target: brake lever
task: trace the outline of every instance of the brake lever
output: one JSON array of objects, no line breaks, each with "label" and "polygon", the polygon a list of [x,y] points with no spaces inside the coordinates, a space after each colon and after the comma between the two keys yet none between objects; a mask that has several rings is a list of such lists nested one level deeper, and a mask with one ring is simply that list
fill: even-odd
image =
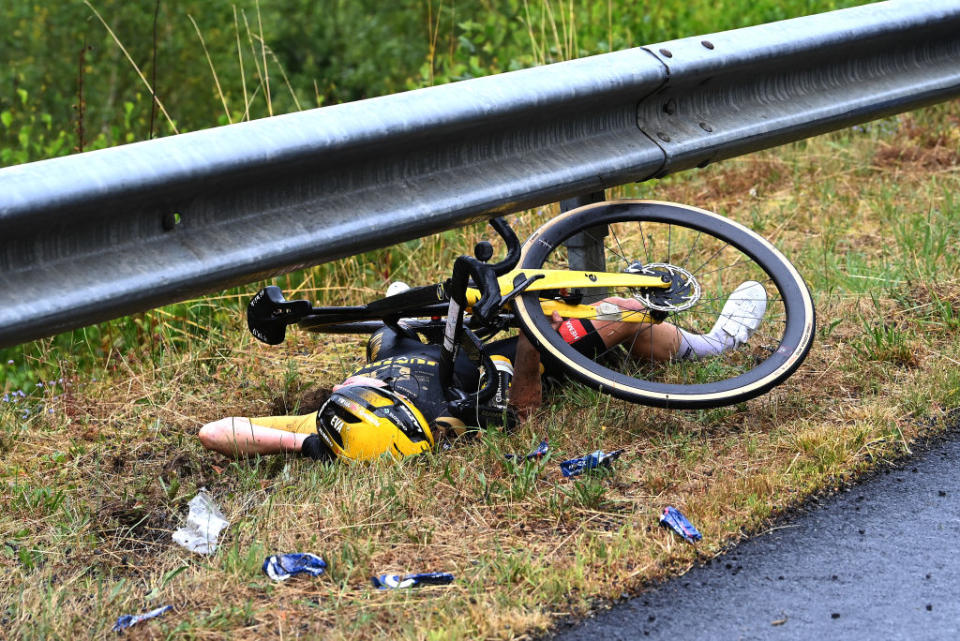
[{"label": "brake lever", "polygon": [[502,307],[511,301],[524,291],[537,280],[544,278],[544,274],[540,273],[526,278],[518,283],[515,281],[513,290],[500,298],[500,307]]}]

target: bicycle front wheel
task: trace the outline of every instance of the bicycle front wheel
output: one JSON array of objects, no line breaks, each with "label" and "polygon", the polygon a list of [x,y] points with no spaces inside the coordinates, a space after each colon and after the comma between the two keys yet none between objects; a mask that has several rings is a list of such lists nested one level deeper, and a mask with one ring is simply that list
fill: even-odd
[{"label": "bicycle front wheel", "polygon": [[[633,323],[622,341],[608,346],[596,340],[594,353],[583,353],[568,343],[543,311],[544,292],[526,292],[514,301],[519,324],[543,356],[574,378],[601,391],[632,402],[677,409],[712,407],[741,402],[764,393],[790,376],[806,357],[813,340],[815,315],[810,293],[796,269],[773,245],[744,226],[712,212],[685,205],[654,201],[619,201],[588,205],[553,218],[536,231],[525,244],[518,269],[562,269],[655,274],[673,280],[669,290],[638,290],[581,287],[572,292],[553,292],[550,296],[596,305],[604,312],[599,318],[629,319],[641,310],[665,318],[663,324]],[[765,313],[736,342],[721,326],[736,328],[739,321],[728,302],[735,289],[748,282],[755,295],[758,282],[767,296]],[[699,340],[699,345],[715,346],[699,355],[685,348]],[[595,322],[602,332],[613,332],[609,323]],[[681,328],[693,338],[681,341]],[[582,256],[591,256],[585,266]]]}]

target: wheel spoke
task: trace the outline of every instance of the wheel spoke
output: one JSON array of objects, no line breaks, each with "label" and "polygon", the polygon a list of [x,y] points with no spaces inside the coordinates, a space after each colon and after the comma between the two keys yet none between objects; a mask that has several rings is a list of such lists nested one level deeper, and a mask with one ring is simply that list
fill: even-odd
[{"label": "wheel spoke", "polygon": [[[676,407],[705,405],[697,394],[739,399],[738,394],[755,395],[758,391],[740,392],[743,381],[762,380],[773,371],[780,381],[788,368],[775,365],[808,349],[810,332],[795,331],[807,320],[795,318],[811,306],[797,303],[810,296],[794,270],[756,234],[720,218],[679,205],[640,202],[609,210],[598,206],[556,222],[560,239],[603,226],[608,232],[601,240],[586,232],[586,237],[603,243],[608,272],[620,272],[635,264],[654,265],[648,273],[660,273],[675,280],[668,289],[577,288],[579,305],[596,305],[615,297],[629,301],[618,303],[619,316],[589,319],[599,337],[615,343],[603,343],[590,354],[566,344],[549,325],[549,319],[542,314],[531,331],[560,364],[576,359],[578,376],[590,384],[634,400]],[[541,247],[532,247],[524,266],[570,269],[567,254],[555,237]],[[759,282],[766,294],[764,314],[757,319],[748,301],[760,291],[754,285],[740,301],[732,292],[748,281]],[[645,304],[669,312],[665,323],[628,322],[648,312],[640,307]],[[782,347],[787,332],[804,337],[805,344]],[[683,359],[689,342],[701,356]],[[537,301],[535,292],[521,295],[522,301]],[[801,359],[793,357],[789,369],[795,368]],[[752,247],[750,255],[738,247]],[[682,351],[671,355],[674,344]],[[541,233],[553,224],[547,223]]]}]

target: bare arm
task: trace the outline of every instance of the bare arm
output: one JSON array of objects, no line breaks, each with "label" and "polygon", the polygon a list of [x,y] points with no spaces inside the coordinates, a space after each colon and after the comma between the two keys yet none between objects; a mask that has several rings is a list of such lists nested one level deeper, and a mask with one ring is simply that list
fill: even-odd
[{"label": "bare arm", "polygon": [[229,417],[204,425],[198,435],[201,442],[205,448],[233,457],[249,456],[259,454],[275,454],[287,452],[299,452],[303,442],[310,434],[292,432],[254,424],[248,418],[238,417]]},{"label": "bare arm", "polygon": [[[667,362],[677,354],[680,342],[680,335],[676,326],[666,322],[656,324],[593,320],[594,329],[600,334],[606,348],[619,344],[626,344],[634,358],[659,362]],[[643,305],[637,300],[618,297],[608,297],[601,302],[613,303],[621,310],[645,311]]]},{"label": "bare arm", "polygon": [[[519,420],[524,421],[542,405],[542,389],[540,353],[527,338],[522,331],[518,336],[514,364],[514,373],[510,388],[509,403],[516,413]],[[551,319],[552,326],[556,329],[560,326],[562,319],[558,312],[553,312]]]},{"label": "bare arm", "polygon": [[524,421],[542,405],[542,387],[540,367],[540,354],[521,331],[517,340],[516,351],[514,359],[514,371],[509,394],[509,404],[515,411],[519,420]]}]

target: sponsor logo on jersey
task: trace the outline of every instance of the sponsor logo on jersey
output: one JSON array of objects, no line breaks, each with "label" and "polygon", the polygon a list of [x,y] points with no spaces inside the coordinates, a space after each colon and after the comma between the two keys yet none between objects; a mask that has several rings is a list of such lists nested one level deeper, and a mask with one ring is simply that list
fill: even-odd
[{"label": "sponsor logo on jersey", "polygon": [[571,344],[580,340],[586,336],[586,330],[582,323],[577,319],[569,319],[561,324],[559,332],[567,344]]},{"label": "sponsor logo on jersey", "polygon": [[420,357],[416,357],[398,356],[376,361],[365,366],[358,371],[370,371],[388,366],[408,366],[412,365],[437,366],[438,362],[431,359]]}]

